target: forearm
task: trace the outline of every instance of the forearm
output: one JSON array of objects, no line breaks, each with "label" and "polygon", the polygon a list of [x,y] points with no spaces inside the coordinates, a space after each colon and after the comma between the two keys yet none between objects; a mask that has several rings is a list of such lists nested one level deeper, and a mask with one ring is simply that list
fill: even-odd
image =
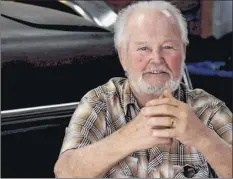
[{"label": "forearm", "polygon": [[119,161],[127,156],[131,152],[129,148],[124,147],[124,141],[120,139],[118,132],[117,132],[107,137],[102,140],[88,146],[78,149],[68,151],[61,155],[58,161],[55,166],[55,173],[56,177],[63,178],[92,178],[96,177],[100,178],[115,164]]},{"label": "forearm", "polygon": [[215,132],[208,130],[207,129],[206,136],[199,144],[198,149],[207,160],[208,162],[215,171],[220,178],[232,178],[232,146],[219,137]]}]

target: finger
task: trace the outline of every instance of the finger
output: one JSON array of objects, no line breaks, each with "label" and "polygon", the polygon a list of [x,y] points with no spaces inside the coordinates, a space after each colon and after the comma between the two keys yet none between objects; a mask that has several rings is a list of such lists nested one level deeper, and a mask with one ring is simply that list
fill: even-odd
[{"label": "finger", "polygon": [[172,93],[170,89],[165,89],[161,95],[160,94],[159,99],[164,98],[173,98],[173,97]]},{"label": "finger", "polygon": [[163,94],[164,92],[159,96],[159,99],[161,99],[165,98]]},{"label": "finger", "polygon": [[175,136],[175,129],[171,129],[170,128],[166,129],[153,129],[152,134],[154,137],[158,137],[169,138],[174,138]]},{"label": "finger", "polygon": [[165,89],[159,97],[159,99],[165,98],[164,93],[167,89]]},{"label": "finger", "polygon": [[162,98],[158,99],[154,99],[146,103],[146,106],[154,106],[163,104],[167,104],[171,105],[175,107],[178,107],[179,105],[179,103],[176,99],[172,98]]},{"label": "finger", "polygon": [[174,118],[168,117],[152,117],[148,119],[148,123],[147,123],[149,127],[153,128],[158,126],[171,127],[173,122],[173,120],[175,120]]},{"label": "finger", "polygon": [[163,97],[168,98],[173,98],[173,96],[171,90],[167,89],[165,91],[164,89],[163,96]]},{"label": "finger", "polygon": [[175,117],[179,118],[180,109],[171,105],[163,104],[156,106],[149,106],[145,107],[141,110],[142,114],[146,117],[150,117],[163,116],[168,116]]}]

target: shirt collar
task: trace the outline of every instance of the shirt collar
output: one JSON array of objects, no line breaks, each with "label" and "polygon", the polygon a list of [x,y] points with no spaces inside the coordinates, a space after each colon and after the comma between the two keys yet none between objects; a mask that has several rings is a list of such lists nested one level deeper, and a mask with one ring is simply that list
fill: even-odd
[{"label": "shirt collar", "polygon": [[127,79],[126,78],[125,84],[123,90],[123,105],[125,114],[127,114],[128,105],[133,104],[133,105],[137,105],[137,102],[135,96],[133,94],[129,84],[129,80]]}]

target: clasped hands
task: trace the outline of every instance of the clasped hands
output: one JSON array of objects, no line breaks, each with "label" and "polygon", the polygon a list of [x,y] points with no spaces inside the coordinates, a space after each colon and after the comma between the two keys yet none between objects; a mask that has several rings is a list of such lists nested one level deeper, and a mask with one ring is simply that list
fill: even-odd
[{"label": "clasped hands", "polygon": [[146,103],[146,106],[142,109],[142,113],[145,117],[149,118],[147,124],[151,126],[154,130],[153,129],[152,135],[156,137],[167,138],[175,138],[184,144],[188,145],[192,145],[196,143],[197,138],[203,131],[207,129],[206,127],[197,117],[187,104],[180,101],[173,97],[170,91],[166,90],[160,97],[159,99],[152,100]]},{"label": "clasped hands", "polygon": [[147,102],[135,119],[131,121],[131,123],[126,126],[126,130],[124,130],[124,136],[130,136],[127,139],[131,146],[134,146],[134,150],[147,149],[159,144],[167,144],[171,143],[172,139],[176,139],[182,143],[190,146],[197,147],[194,145],[200,145],[201,141],[207,132],[208,128],[201,122],[192,110],[187,104],[180,101],[173,97],[169,90],[165,90],[159,99],[155,99]]}]

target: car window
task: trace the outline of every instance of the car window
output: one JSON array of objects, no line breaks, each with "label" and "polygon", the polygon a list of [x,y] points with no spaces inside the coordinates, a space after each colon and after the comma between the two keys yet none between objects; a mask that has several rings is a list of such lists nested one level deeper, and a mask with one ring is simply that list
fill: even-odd
[{"label": "car window", "polygon": [[2,12],[1,28],[2,76],[2,86],[1,90],[2,102],[2,110],[7,110],[65,103],[78,102],[85,93],[101,84],[107,82],[111,77],[124,75],[114,48],[113,38],[113,34],[107,30],[103,29],[81,17],[61,11],[23,3],[3,1],[1,9],[5,9]]}]

